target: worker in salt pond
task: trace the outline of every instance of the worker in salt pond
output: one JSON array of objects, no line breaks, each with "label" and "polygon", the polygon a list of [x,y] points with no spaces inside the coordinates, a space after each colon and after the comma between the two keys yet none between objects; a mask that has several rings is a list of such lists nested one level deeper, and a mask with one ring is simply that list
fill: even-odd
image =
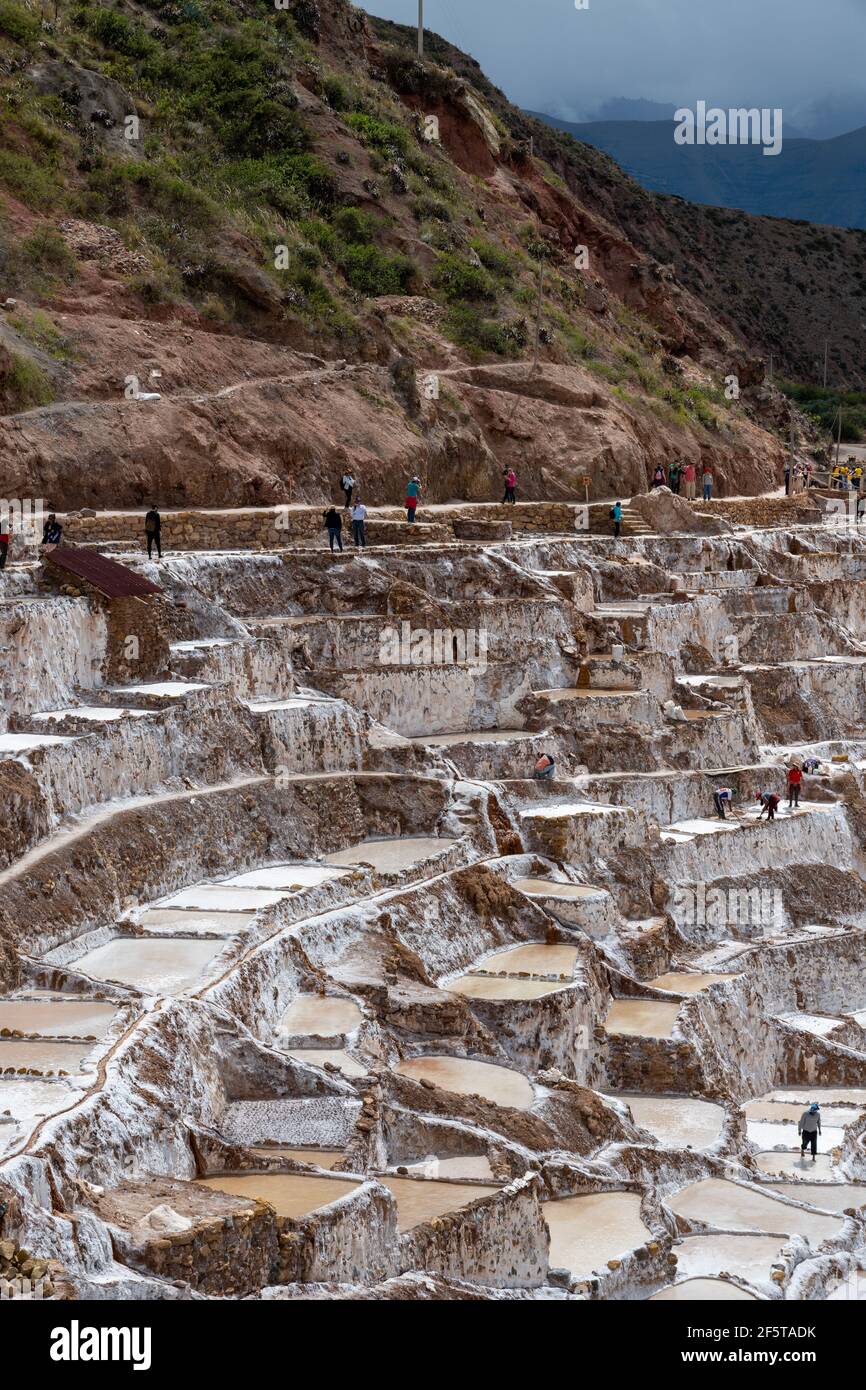
[{"label": "worker in salt pond", "polygon": [[788,808],[791,809],[799,806],[799,802],[802,780],[802,768],[797,764],[792,762],[787,771]]},{"label": "worker in salt pond", "polygon": [[730,806],[734,793],[734,789],[730,787],[724,786],[716,789],[713,794],[713,801],[718,817],[724,821],[726,818],[726,806]]},{"label": "worker in salt pond", "polygon": [[552,778],[555,774],[555,760],[553,754],[545,752],[541,752],[536,762],[533,775],[535,779],[547,779]]},{"label": "worker in salt pond", "polygon": [[803,1113],[798,1122],[798,1132],[801,1138],[801,1156],[805,1156],[807,1145],[811,1145],[812,1161],[816,1162],[818,1136],[821,1132],[820,1104],[813,1102]]}]

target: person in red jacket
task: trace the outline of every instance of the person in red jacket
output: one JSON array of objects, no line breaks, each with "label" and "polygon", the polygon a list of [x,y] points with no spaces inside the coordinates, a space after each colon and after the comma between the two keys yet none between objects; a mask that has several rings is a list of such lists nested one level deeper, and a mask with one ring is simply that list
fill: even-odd
[{"label": "person in red jacket", "polygon": [[788,808],[799,807],[799,802],[802,779],[802,771],[799,765],[793,764],[788,769],[787,774]]},{"label": "person in red jacket", "polygon": [[516,474],[512,468],[503,471],[503,475],[505,490],[503,498],[503,503],[515,503]]},{"label": "person in red jacket", "polygon": [[0,571],[4,570],[11,539],[11,518],[0,516]]}]

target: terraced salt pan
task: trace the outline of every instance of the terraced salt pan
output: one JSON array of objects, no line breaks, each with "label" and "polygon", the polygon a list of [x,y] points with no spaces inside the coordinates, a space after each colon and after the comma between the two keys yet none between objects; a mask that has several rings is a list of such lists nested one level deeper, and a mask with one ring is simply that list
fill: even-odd
[{"label": "terraced salt pan", "polygon": [[260,888],[246,888],[220,884],[200,884],[180,891],[164,901],[164,907],[222,911],[255,911],[282,901],[288,894],[288,890],[271,890]]},{"label": "terraced salt pan", "polygon": [[720,982],[730,981],[734,976],[730,974],[675,972],[670,972],[649,981],[649,985],[655,988],[683,994],[691,994],[701,992]]},{"label": "terraced salt pan", "polygon": [[89,1000],[21,999],[0,1000],[0,1030],[7,1028],[27,1034],[37,1034],[44,1037],[62,1037],[101,1038],[107,1031],[117,1011],[116,1005]]},{"label": "terraced salt pan", "polygon": [[683,1188],[665,1199],[666,1205],[677,1215],[715,1227],[723,1231],[752,1231],[782,1234],[801,1234],[815,1244],[839,1234],[843,1223],[839,1217],[808,1212],[781,1202],[765,1194],[724,1179],[706,1179]]},{"label": "terraced salt pan", "polygon": [[67,1042],[56,1040],[0,1039],[0,1072],[12,1068],[33,1068],[41,1072],[62,1070],[70,1074],[82,1071],[83,1060],[93,1048],[93,1043],[88,1041]]},{"label": "terraced salt pan", "polygon": [[341,1073],[348,1078],[357,1079],[367,1074],[367,1068],[360,1063],[346,1051],[342,1049],[287,1049],[286,1054],[309,1065],[321,1067],[328,1063],[338,1068]]},{"label": "terraced salt pan", "polygon": [[180,698],[189,693],[210,688],[206,683],[177,681],[168,681],[148,683],[136,685],[109,687],[110,692],[126,695],[135,695],[171,698]]},{"label": "terraced salt pan", "polygon": [[590,885],[554,882],[550,880],[534,878],[524,878],[513,881],[512,887],[530,897],[553,898],[561,898],[567,900],[584,900],[606,896],[606,890]]},{"label": "terraced salt pan", "polygon": [[255,922],[256,914],[252,912],[212,912],[187,909],[149,909],[139,915],[136,920],[151,934],[190,934],[232,936]]},{"label": "terraced salt pan", "polygon": [[512,1001],[538,999],[570,987],[568,983],[510,978],[498,979],[482,976],[467,974],[453,980],[442,986],[445,991],[474,999]]},{"label": "terraced salt pan", "polygon": [[[745,1117],[750,1121],[793,1121],[795,1125],[807,1106],[794,1102],[775,1102],[755,1099],[744,1106]],[[822,1124],[844,1127],[853,1122],[862,1112],[863,1107],[821,1106]]]},{"label": "terraced salt pan", "polygon": [[393,1194],[397,1202],[397,1229],[402,1233],[422,1223],[462,1208],[481,1197],[490,1197],[493,1189],[489,1186],[450,1182],[428,1181],[386,1174],[376,1176],[376,1181],[387,1187]]},{"label": "terraced salt pan", "polygon": [[848,1104],[854,1106],[866,1107],[866,1088],[848,1087],[824,1087],[817,1085],[809,1088],[796,1085],[775,1090],[758,1099],[767,1100],[792,1101],[805,1107],[813,1102],[819,1103],[822,1107],[826,1104]]},{"label": "terraced salt pan", "polygon": [[202,977],[207,966],[224,947],[224,941],[201,940],[167,937],[158,939],[144,938],[117,938],[87,952],[73,963],[74,968],[93,978],[113,981],[131,986],[145,993],[176,995],[188,989]]},{"label": "terraced salt pan", "polygon": [[0,755],[6,754],[13,755],[27,752],[42,748],[63,745],[75,741],[72,737],[59,735],[31,733],[2,733],[0,737]]},{"label": "terraced salt pan", "polygon": [[[746,1123],[748,1140],[762,1150],[770,1150],[781,1144],[787,1148],[800,1147],[800,1137],[797,1132],[796,1122],[776,1123],[768,1121],[751,1120]],[[824,1152],[841,1144],[844,1137],[844,1129],[837,1127],[824,1125],[822,1116],[822,1132],[818,1138],[818,1147]]]},{"label": "terraced salt pan", "polygon": [[708,1278],[693,1278],[674,1285],[670,1285],[650,1297],[649,1301],[756,1301],[758,1296],[743,1289],[727,1280]]},{"label": "terraced salt pan", "polygon": [[674,1023],[680,1010],[680,1004],[636,998],[613,1000],[604,1024],[605,1031],[610,1034],[663,1038],[671,1038]]},{"label": "terraced salt pan", "polygon": [[54,1081],[28,1077],[0,1077],[0,1154],[19,1143],[26,1132],[40,1120],[65,1108],[77,1093],[74,1083],[63,1079]]},{"label": "terraced salt pan", "polygon": [[306,864],[285,864],[248,871],[223,880],[227,886],[249,888],[297,890],[321,886],[322,883],[345,877],[346,873],[335,868]]},{"label": "terraced salt pan", "polygon": [[202,1185],[239,1197],[267,1202],[274,1208],[278,1215],[286,1218],[297,1219],[323,1207],[356,1189],[359,1181],[333,1177],[329,1178],[296,1174],[278,1174],[232,1173],[198,1180]]},{"label": "terraced salt pan", "polygon": [[720,1138],[725,1120],[725,1112],[722,1106],[691,1097],[683,1098],[636,1095],[620,1093],[615,1098],[629,1105],[636,1124],[652,1133],[666,1147],[684,1148],[688,1145],[695,1149],[707,1148]]},{"label": "terraced salt pan", "polygon": [[754,1157],[760,1171],[774,1176],[783,1175],[790,1178],[821,1179],[831,1180],[838,1175],[829,1153],[819,1153],[813,1163],[810,1152],[806,1157],[801,1157],[798,1140],[796,1151],[792,1150],[780,1152],[768,1151],[759,1153]]},{"label": "terraced salt pan", "polygon": [[402,837],[404,838],[366,840],[355,846],[324,856],[324,863],[335,865],[357,865],[365,863],[371,864],[376,871],[394,873],[408,869],[455,844],[456,840],[444,837]]},{"label": "terraced salt pan", "polygon": [[337,703],[325,697],[291,696],[282,699],[272,700],[244,700],[240,701],[253,713],[266,713],[275,711],[308,708],[316,704]]},{"label": "terraced salt pan", "polygon": [[576,947],[564,944],[541,944],[531,943],[504,949],[486,957],[469,970],[470,976],[478,971],[491,972],[504,971],[509,974],[524,972],[532,974],[560,974],[572,976],[578,952]]},{"label": "terraced salt pan", "polygon": [[841,1213],[850,1208],[858,1209],[866,1206],[866,1184],[855,1184],[840,1182],[812,1183],[804,1181],[794,1184],[790,1183],[773,1183],[768,1185],[772,1190],[829,1211]]},{"label": "terraced salt pan", "polygon": [[330,1170],[344,1155],[341,1149],[329,1149],[297,1148],[274,1145],[270,1146],[253,1147],[251,1151],[256,1156],[264,1159],[282,1157],[288,1157],[298,1162],[312,1164]]},{"label": "terraced salt pan", "polygon": [[677,1274],[688,1278],[725,1273],[737,1275],[751,1284],[769,1284],[771,1267],[788,1240],[788,1236],[712,1235],[708,1236],[686,1236],[681,1245],[676,1246]]},{"label": "terraced salt pan", "polygon": [[550,1267],[569,1269],[576,1278],[588,1277],[596,1270],[604,1267],[609,1260],[622,1257],[645,1242],[652,1235],[640,1216],[641,1197],[631,1191],[588,1194],[547,1202],[542,1209],[550,1234]]},{"label": "terraced salt pan", "polygon": [[444,734],[415,736],[407,740],[411,744],[428,747],[446,747],[468,743],[483,744],[502,743],[516,741],[539,740],[541,736],[537,733],[528,730],[512,729],[488,729]]},{"label": "terraced salt pan", "polygon": [[314,1035],[323,1037],[336,1036],[353,1031],[363,1019],[362,1011],[353,1000],[336,996],[323,996],[311,994],[296,997],[283,1015],[276,1030],[290,1036]]},{"label": "terraced salt pan", "polygon": [[404,1165],[410,1173],[431,1177],[470,1181],[475,1180],[492,1180],[493,1172],[487,1155],[463,1155],[444,1157],[432,1156],[426,1159]]},{"label": "terraced salt pan", "polygon": [[841,1018],[805,1013],[792,1012],[779,1015],[779,1018],[793,1026],[820,1037],[826,1036],[841,1025]]},{"label": "terraced salt pan", "polygon": [[443,1088],[462,1095],[476,1094],[501,1106],[519,1109],[528,1109],[534,1101],[534,1090],[527,1078],[520,1073],[496,1064],[446,1056],[426,1056],[406,1059],[396,1066],[395,1071],[414,1080],[426,1079]]},{"label": "terraced salt pan", "polygon": [[124,718],[146,718],[153,717],[153,711],[121,707],[93,706],[84,705],[60,710],[34,713],[31,717],[34,721],[61,721],[68,717],[95,722],[115,722]]}]

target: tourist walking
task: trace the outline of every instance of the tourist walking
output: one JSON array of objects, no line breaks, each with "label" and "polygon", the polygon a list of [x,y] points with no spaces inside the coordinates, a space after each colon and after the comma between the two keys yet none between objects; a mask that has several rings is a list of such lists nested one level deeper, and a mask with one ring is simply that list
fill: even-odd
[{"label": "tourist walking", "polygon": [[801,1157],[805,1156],[807,1146],[811,1146],[812,1162],[816,1162],[817,1152],[817,1142],[821,1129],[820,1105],[815,1101],[803,1112],[798,1122],[798,1132],[801,1138]]},{"label": "tourist walking", "polygon": [[351,509],[351,517],[353,537],[356,548],[366,548],[366,530],[365,526],[367,510],[359,495]]},{"label": "tourist walking", "polygon": [[670,468],[668,478],[668,485],[670,489],[674,494],[678,495],[680,490],[681,470],[681,465],[676,459]]},{"label": "tourist walking", "polygon": [[665,485],[665,475],[663,467],[659,463],[656,467],[654,471],[651,484],[651,488],[654,489]]},{"label": "tourist walking", "polygon": [[51,513],[44,524],[43,529],[42,545],[56,545],[60,544],[62,537],[62,527],[58,521],[55,514]]},{"label": "tourist walking", "polygon": [[536,762],[533,774],[534,779],[540,780],[552,778],[555,774],[555,760],[553,755],[546,752],[541,753]]},{"label": "tourist walking", "polygon": [[797,764],[793,764],[788,769],[787,774],[788,808],[799,807],[799,802],[802,779],[802,770]]},{"label": "tourist walking", "polygon": [[709,465],[705,465],[702,474],[703,500],[708,502],[711,498],[714,479],[712,469]]},{"label": "tourist walking", "polygon": [[503,503],[515,503],[516,499],[515,492],[517,479],[516,474],[512,467],[503,471],[504,489]]},{"label": "tourist walking", "polygon": [[784,471],[784,488],[786,496],[790,494],[791,486],[791,469],[790,462],[787,462]]},{"label": "tourist walking", "polygon": [[0,516],[0,572],[4,569],[6,564],[7,556],[11,542],[11,515],[7,517]]},{"label": "tourist walking", "polygon": [[334,552],[335,548],[342,552],[343,548],[342,539],[342,519],[338,510],[333,506],[323,513],[323,521],[328,533],[330,551]]},{"label": "tourist walking", "polygon": [[621,531],[622,517],[623,515],[621,502],[617,501],[610,510],[610,518],[612,522],[614,538],[619,538]]},{"label": "tourist walking", "polygon": [[144,527],[147,539],[148,559],[152,558],[152,546],[156,543],[158,558],[162,559],[161,540],[161,517],[156,504],[152,505],[145,517]]},{"label": "tourist walking", "polygon": [[345,497],[345,506],[348,508],[351,504],[353,490],[355,486],[355,480],[350,471],[346,470],[342,475],[340,481],[340,485]]},{"label": "tourist walking", "polygon": [[692,463],[686,463],[683,469],[683,481],[686,486],[686,497],[689,502],[694,502],[695,498],[695,465]]},{"label": "tourist walking", "polygon": [[726,820],[726,806],[730,806],[734,795],[734,788],[724,786],[716,789],[713,794],[713,803],[718,816],[721,820]]},{"label": "tourist walking", "polygon": [[407,512],[407,519],[409,523],[414,523],[418,501],[422,485],[419,477],[416,475],[407,483],[405,504]]},{"label": "tourist walking", "polygon": [[758,816],[759,821],[763,818],[764,812],[766,812],[768,821],[773,821],[780,802],[779,796],[771,792],[756,793],[755,799],[760,803],[761,807]]}]

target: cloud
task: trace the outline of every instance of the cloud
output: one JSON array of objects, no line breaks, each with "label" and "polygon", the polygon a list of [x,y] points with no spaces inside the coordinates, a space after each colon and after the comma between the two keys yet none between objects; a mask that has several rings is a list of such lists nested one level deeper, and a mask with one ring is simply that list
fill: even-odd
[{"label": "cloud", "polygon": [[[432,0],[424,0],[427,25],[474,56],[489,75],[517,104],[574,119],[584,118],[608,100],[622,96],[690,106],[700,98],[719,105],[780,106],[801,118],[814,106],[862,92],[862,66],[866,45],[866,4],[861,0],[662,0],[589,0],[588,10],[576,10],[572,0]],[[369,0],[371,12],[405,23],[416,23],[417,0]]]}]

